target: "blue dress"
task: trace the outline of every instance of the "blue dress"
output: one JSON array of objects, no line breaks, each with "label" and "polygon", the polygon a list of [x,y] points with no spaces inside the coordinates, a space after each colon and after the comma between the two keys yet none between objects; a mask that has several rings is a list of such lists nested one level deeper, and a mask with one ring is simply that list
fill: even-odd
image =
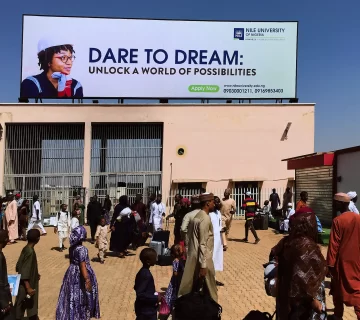
[{"label": "blue dress", "polygon": [[173,262],[173,272],[177,272],[177,276],[173,275],[170,282],[166,292],[165,295],[165,299],[167,304],[170,308],[170,310],[172,310],[174,303],[177,298],[179,289],[183,274],[184,270],[184,261],[181,259],[175,259]]},{"label": "blue dress", "polygon": [[[95,274],[90,264],[87,248],[81,245],[78,245],[70,248],[70,265],[65,274],[58,301],[56,312],[56,320],[88,320],[91,318],[100,318],[100,312],[98,294],[98,286]],[[80,262],[85,262],[87,271],[92,285],[92,289],[91,292],[86,291],[84,279],[81,274],[80,267]]]}]

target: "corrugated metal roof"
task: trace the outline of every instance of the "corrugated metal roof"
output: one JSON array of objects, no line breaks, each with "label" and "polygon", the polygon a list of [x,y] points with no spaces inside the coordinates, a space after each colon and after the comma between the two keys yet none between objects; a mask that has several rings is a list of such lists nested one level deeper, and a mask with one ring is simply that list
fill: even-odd
[{"label": "corrugated metal roof", "polygon": [[298,156],[284,159],[280,161],[285,161],[294,160],[311,157],[326,154],[330,154],[339,153],[339,154],[355,152],[360,151],[360,146],[356,146],[352,147],[341,149],[325,152],[319,152],[308,154]]}]

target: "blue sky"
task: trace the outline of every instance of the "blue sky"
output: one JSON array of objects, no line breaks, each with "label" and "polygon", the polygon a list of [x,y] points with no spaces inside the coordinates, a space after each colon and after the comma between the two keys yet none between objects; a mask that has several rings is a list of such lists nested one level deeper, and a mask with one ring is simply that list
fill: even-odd
[{"label": "blue sky", "polygon": [[360,25],[358,17],[360,6],[360,0],[350,0],[342,3],[338,1],[313,1],[305,0],[299,1],[283,0],[271,1],[265,0],[251,1],[229,0],[216,1],[212,0],[197,0],[167,1],[163,0],[147,1],[143,0],[125,1],[102,1],[88,0],[66,1],[15,1],[5,1],[0,12],[0,36],[2,47],[0,51],[0,58],[2,70],[0,97],[0,102],[16,102],[19,95],[22,13],[35,14],[124,17],[223,20],[299,20],[298,65],[298,96],[301,102],[316,102],[316,126],[315,145],[316,151],[325,151],[360,145],[360,111],[359,107],[360,63],[359,54],[360,44]]}]

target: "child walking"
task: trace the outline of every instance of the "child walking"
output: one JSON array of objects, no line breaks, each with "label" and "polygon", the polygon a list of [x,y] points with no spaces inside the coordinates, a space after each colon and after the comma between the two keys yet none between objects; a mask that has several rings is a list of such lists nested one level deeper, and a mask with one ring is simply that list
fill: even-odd
[{"label": "child walking", "polygon": [[40,231],[37,229],[32,229],[28,231],[27,236],[28,244],[23,249],[16,265],[16,272],[21,275],[21,279],[17,297],[15,302],[16,318],[18,320],[24,319],[25,310],[27,313],[28,320],[38,320],[38,296],[40,276],[38,272],[38,266],[36,254],[34,248],[40,239]]},{"label": "child walking", "polygon": [[58,234],[59,242],[59,251],[61,252],[65,249],[64,242],[68,237],[68,233],[71,225],[70,215],[68,211],[67,212],[67,207],[66,203],[61,205],[61,210],[57,213],[56,218],[54,229],[54,233],[56,234],[57,233]]},{"label": "child walking", "polygon": [[100,312],[97,280],[94,272],[90,264],[88,249],[82,245],[82,242],[86,240],[87,234],[86,230],[82,225],[73,230],[69,238],[70,242],[69,257],[70,255],[70,265],[65,273],[58,300],[56,312],[56,320],[88,320],[92,318],[100,319]]},{"label": "child walking", "polygon": [[98,256],[99,259],[101,264],[104,264],[105,260],[104,260],[106,253],[108,249],[108,240],[107,235],[109,232],[109,227],[106,223],[106,219],[102,216],[100,220],[100,225],[97,226],[96,234],[95,235],[96,243],[96,247],[97,247],[99,251]]},{"label": "child walking", "polygon": [[161,296],[155,289],[154,279],[150,271],[150,267],[155,265],[157,257],[157,254],[155,250],[150,248],[146,248],[141,251],[140,255],[140,259],[143,264],[142,268],[139,271],[136,276],[134,289],[136,292],[135,310],[136,316],[136,320],[157,320],[157,311],[158,305],[161,300]]},{"label": "child walking", "polygon": [[182,258],[183,254],[184,254],[183,249],[183,248],[180,244],[176,244],[171,247],[171,254],[174,258],[173,263],[173,274],[170,281],[168,288],[165,294],[165,299],[166,303],[169,307],[170,312],[172,311],[174,304],[174,303],[177,298],[179,289],[183,274],[185,266],[184,262]]},{"label": "child walking", "polygon": [[74,210],[72,214],[71,225],[70,230],[71,228],[71,232],[77,227],[81,224],[79,222],[80,214],[80,210]]}]

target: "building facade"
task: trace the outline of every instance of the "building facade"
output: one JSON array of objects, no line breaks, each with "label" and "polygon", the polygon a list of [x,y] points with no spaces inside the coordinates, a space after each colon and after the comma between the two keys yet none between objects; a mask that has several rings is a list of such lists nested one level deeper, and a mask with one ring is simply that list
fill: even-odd
[{"label": "building facade", "polygon": [[81,193],[87,200],[93,193],[102,196],[109,194],[113,199],[122,194],[143,193],[145,197],[152,193],[161,192],[166,195],[177,189],[203,189],[210,190],[253,185],[258,188],[284,188],[293,184],[294,172],[290,172],[282,159],[314,152],[314,104],[151,104],[147,105],[123,104],[24,104],[0,104],[0,122],[2,129],[2,137],[0,143],[0,180],[3,195],[7,190],[21,191],[28,198],[35,193],[40,193],[43,198],[57,198],[59,203],[77,193]]},{"label": "building facade", "polygon": [[299,200],[301,191],[307,191],[309,196],[308,205],[312,207],[324,226],[331,226],[332,220],[338,213],[335,211],[333,198],[335,193],[340,192],[346,193],[350,191],[360,192],[360,174],[358,169],[360,161],[360,146],[355,147],[326,152],[307,154],[283,160],[287,162],[288,169],[295,172],[295,201]]}]

